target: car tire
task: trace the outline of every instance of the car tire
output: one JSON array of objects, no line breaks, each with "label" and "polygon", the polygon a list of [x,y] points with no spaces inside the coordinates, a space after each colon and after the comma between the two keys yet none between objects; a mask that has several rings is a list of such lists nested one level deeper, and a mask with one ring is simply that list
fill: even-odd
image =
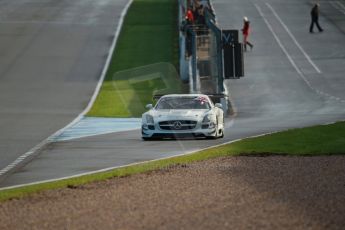
[{"label": "car tire", "polygon": [[[223,138],[224,136],[224,129],[219,129],[218,131],[218,119],[217,122],[217,133],[216,138]],[[223,128],[224,126],[224,119],[223,121]]]},{"label": "car tire", "polygon": [[219,134],[218,138],[224,138],[224,132],[222,128],[220,135]]},{"label": "car tire", "polygon": [[218,128],[218,118],[217,120],[216,129],[215,133],[216,132],[215,136],[208,136],[205,138],[210,139],[218,139],[219,138],[218,131],[219,131]]}]

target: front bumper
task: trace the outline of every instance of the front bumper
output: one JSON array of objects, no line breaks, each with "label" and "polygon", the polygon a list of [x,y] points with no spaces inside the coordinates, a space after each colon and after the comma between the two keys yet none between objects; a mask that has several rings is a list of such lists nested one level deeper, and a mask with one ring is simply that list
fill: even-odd
[{"label": "front bumper", "polygon": [[143,124],[142,127],[142,137],[145,138],[180,138],[191,137],[195,138],[202,137],[212,137],[216,136],[216,127],[210,128],[205,128],[205,125],[199,124],[193,129],[187,130],[164,130],[160,128],[158,124],[151,125],[147,125],[149,126]]}]

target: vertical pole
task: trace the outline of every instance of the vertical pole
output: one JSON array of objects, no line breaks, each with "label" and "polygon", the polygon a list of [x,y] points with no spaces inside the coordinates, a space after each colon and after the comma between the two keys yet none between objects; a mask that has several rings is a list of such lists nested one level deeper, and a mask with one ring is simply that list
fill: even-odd
[{"label": "vertical pole", "polygon": [[218,74],[218,82],[217,93],[223,93],[224,91],[224,85],[223,83],[224,79],[224,75],[223,58],[222,40],[222,32],[217,27],[217,34],[216,32],[217,40],[217,50]]},{"label": "vertical pole", "polygon": [[193,92],[196,93],[197,91],[197,65],[196,42],[196,35],[192,28],[191,30],[192,42],[192,66],[193,88]]},{"label": "vertical pole", "polygon": [[179,7],[178,5],[179,11],[179,47],[180,52],[179,55],[179,67],[180,77],[182,81],[187,82],[189,81],[189,63],[187,59],[186,58],[186,36],[185,32],[181,31],[182,21],[183,23],[186,7],[187,7],[187,3],[186,0],[180,0],[178,1]]}]

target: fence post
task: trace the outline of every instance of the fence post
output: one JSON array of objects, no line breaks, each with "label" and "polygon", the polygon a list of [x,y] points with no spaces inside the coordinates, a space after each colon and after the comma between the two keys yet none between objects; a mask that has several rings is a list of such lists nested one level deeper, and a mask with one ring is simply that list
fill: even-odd
[{"label": "fence post", "polygon": [[179,17],[178,21],[179,31],[179,51],[180,49],[179,56],[179,67],[180,77],[183,82],[188,82],[189,80],[189,63],[187,59],[186,61],[186,53],[185,49],[186,45],[186,39],[180,27],[184,18],[186,7],[186,1],[184,0],[180,0],[178,1],[179,7]]}]

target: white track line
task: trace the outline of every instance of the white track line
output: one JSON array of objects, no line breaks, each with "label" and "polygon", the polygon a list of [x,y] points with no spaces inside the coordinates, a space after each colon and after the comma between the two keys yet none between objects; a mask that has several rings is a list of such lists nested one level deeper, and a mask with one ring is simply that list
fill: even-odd
[{"label": "white track line", "polygon": [[[260,137],[282,132],[283,131],[273,131],[275,132],[270,132],[262,134],[250,136],[251,137],[242,138],[230,141],[216,145],[197,150],[196,150],[181,154],[177,154],[172,156],[160,158],[152,160],[144,161],[125,165],[106,168],[99,170],[94,171],[75,175],[66,177],[63,177],[55,179],[45,180],[37,182],[29,183],[25,184],[6,187],[0,188],[0,192],[1,191],[18,188],[28,186],[46,183],[62,180],[70,179],[83,176],[110,171],[115,169],[124,168],[130,166],[138,165],[153,162],[157,162],[155,161],[170,159],[176,157],[189,155],[202,151],[206,150],[223,146],[229,144],[248,139]],[[322,125],[329,125],[337,123],[338,121],[334,122],[328,122]],[[286,131],[290,129],[285,130]]]},{"label": "white track line", "polygon": [[311,90],[320,95],[337,101],[343,103],[345,103],[345,100],[342,99],[331,95],[327,93],[321,91],[313,87],[311,83],[309,81],[304,75],[292,58],[291,56],[286,49],[273,29],[273,28],[263,13],[260,7],[256,4],[254,4],[260,15],[263,19],[265,23],[273,35],[276,41],[288,59],[293,67],[294,67],[296,71],[303,80]]},{"label": "white track line", "polygon": [[139,162],[125,165],[106,168],[90,172],[75,175],[66,177],[63,177],[55,179],[46,180],[30,183],[12,186],[0,188],[0,191],[17,188],[34,185],[39,184],[52,182],[62,180],[70,179],[78,177],[85,176],[92,174],[100,173],[130,166],[132,166],[153,162],[157,162],[155,161],[170,159],[176,157],[194,154],[194,153],[222,146],[236,142],[247,139],[259,137],[268,135],[280,132],[281,131],[273,131],[275,132],[271,132],[257,135],[249,136],[251,137],[242,138],[230,141],[220,144],[192,151],[186,153],[178,154],[172,156],[160,158],[152,160],[144,161]]},{"label": "white track line", "polygon": [[[180,154],[164,158],[155,159],[155,160],[146,161],[120,166],[107,168],[103,169],[76,175],[54,179],[13,186],[8,187],[0,188],[0,191],[16,188],[38,184],[52,182],[60,180],[69,179],[82,176],[103,172],[119,168],[145,163],[152,162],[164,159],[168,159],[179,156],[192,154],[201,151],[233,143],[241,140],[263,136],[273,134],[281,131],[276,131],[240,139],[234,140],[217,145],[208,147],[203,149],[196,150],[191,152]],[[97,86],[93,96],[87,108],[73,121],[68,125],[62,129],[57,132],[61,134],[64,130],[71,126],[81,119],[92,105],[97,96],[105,76],[106,70],[109,66],[110,60],[107,60],[105,67],[102,72],[102,76]],[[307,84],[311,89],[315,90],[305,78],[282,44],[265,17],[262,12],[260,7],[256,4],[254,4],[257,9],[267,25],[273,34],[278,43],[281,47],[296,70],[305,80]],[[8,166],[13,165],[13,167],[7,170],[8,171],[17,165],[16,161],[19,161],[19,163],[27,157],[33,154],[37,150],[44,146],[45,144],[49,143],[49,138],[55,136],[54,134],[36,146],[31,150],[20,157],[14,162]],[[114,50],[118,36],[122,27],[123,19],[132,1],[131,0],[126,6],[121,16],[118,29],[117,29],[112,48]],[[320,94],[326,94],[320,91],[316,90]],[[338,99],[343,103],[345,103],[345,100]],[[108,57],[108,59],[111,58],[111,52]],[[0,176],[2,175],[1,173],[3,170],[0,171]],[[332,124],[336,122],[331,123],[326,124]]]},{"label": "white track line", "polygon": [[273,28],[263,13],[260,7],[256,4],[254,4],[258,11],[260,15],[263,19],[265,23],[273,35],[276,41],[288,59],[292,65],[298,73],[300,75],[310,88],[312,88],[312,87],[307,79],[306,80],[303,74],[288,52],[273,29]]},{"label": "white track line", "polygon": [[124,18],[127,13],[128,10],[133,1],[134,0],[130,0],[125,7],[122,12],[121,15],[115,34],[113,42],[108,54],[108,56],[105,65],[101,74],[101,77],[96,88],[92,97],[88,105],[82,113],[82,115],[85,115],[91,108],[94,103],[102,85],[103,81],[105,77],[111,61],[112,55],[115,49],[117,41],[121,31],[123,23]]},{"label": "white track line", "polygon": [[115,49],[118,38],[122,28],[124,18],[133,0],[130,0],[126,5],[121,14],[120,19],[117,26],[112,44],[109,50],[107,59],[103,69],[101,75],[92,97],[87,106],[75,119],[63,128],[59,130],[38,144],[30,150],[19,157],[13,162],[1,170],[0,171],[0,176],[1,176],[10,171],[27,158],[34,154],[37,151],[60,135],[66,130],[81,120],[83,117],[89,110],[92,106],[99,92],[101,87],[107,71],[109,67],[112,55]]},{"label": "white track line", "polygon": [[345,11],[345,5],[342,5],[344,4],[339,1],[336,1],[336,2],[338,5],[343,11],[344,13]]},{"label": "white track line", "polygon": [[308,61],[313,67],[316,71],[317,73],[321,74],[321,70],[318,67],[311,59],[309,55],[308,55],[300,44],[295,37],[291,32],[284,22],[282,20],[275,10],[274,9],[269,3],[266,3],[267,7],[269,8],[280,23],[289,35],[296,45],[300,50]]},{"label": "white track line", "polygon": [[340,12],[345,15],[345,7],[341,2],[337,1],[333,1],[329,2],[334,8]]}]

